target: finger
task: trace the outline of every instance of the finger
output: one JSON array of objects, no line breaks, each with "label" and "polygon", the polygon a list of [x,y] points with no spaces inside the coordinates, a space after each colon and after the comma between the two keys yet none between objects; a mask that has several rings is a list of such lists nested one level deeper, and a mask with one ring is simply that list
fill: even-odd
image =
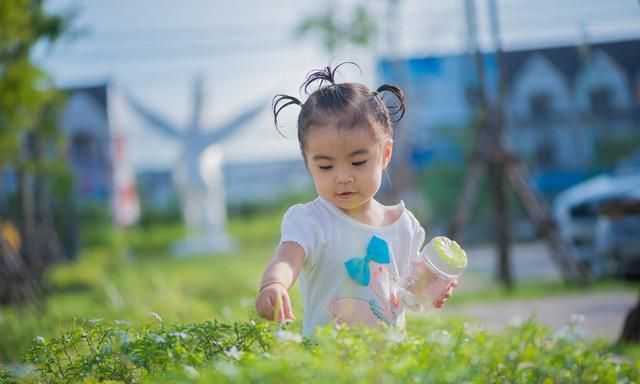
[{"label": "finger", "polygon": [[449,288],[448,290],[442,293],[442,295],[436,300],[439,302],[447,299],[451,296],[452,292],[452,288]]},{"label": "finger", "polygon": [[283,305],[284,315],[285,320],[295,320],[295,317],[292,311],[290,299],[287,293],[285,292],[282,297],[283,301]]},{"label": "finger", "polygon": [[265,298],[265,299],[261,301],[261,305],[260,312],[262,317],[268,320],[274,319],[273,318],[273,302],[272,298],[269,296]]},{"label": "finger", "polygon": [[448,296],[441,298],[433,303],[433,304],[435,308],[441,308],[447,302],[448,298]]},{"label": "finger", "polygon": [[272,319],[274,322],[281,323],[284,319],[284,315],[282,301],[282,297],[279,295],[277,295],[276,298],[275,306],[273,315]]},{"label": "finger", "polygon": [[280,301],[282,304],[280,308],[279,315],[278,323],[280,323],[281,324],[286,322],[286,315],[284,307],[284,301],[281,297]]}]

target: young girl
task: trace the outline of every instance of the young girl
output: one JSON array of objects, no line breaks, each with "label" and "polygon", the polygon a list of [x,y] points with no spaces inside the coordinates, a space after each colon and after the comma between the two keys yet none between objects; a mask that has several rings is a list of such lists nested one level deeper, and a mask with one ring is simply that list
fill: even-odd
[{"label": "young girl", "polygon": [[[358,83],[335,83],[334,75],[340,64],[334,70],[329,67],[311,72],[301,87],[306,93],[312,84],[319,83],[319,88],[308,96],[304,104],[293,96],[277,95],[274,99],[273,108],[276,127],[278,115],[285,107],[297,103],[301,108],[298,118],[298,138],[303,158],[319,196],[310,203],[293,205],[284,215],[281,228],[281,239],[275,255],[264,271],[256,303],[257,312],[264,318],[281,321],[295,320],[288,291],[299,276],[304,309],[303,333],[311,334],[315,327],[335,323],[374,326],[382,324],[404,328],[404,311],[396,295],[395,284],[408,268],[410,256],[418,254],[426,233],[403,203],[387,207],[374,199],[381,185],[382,175],[391,160],[393,148],[393,130],[390,115],[404,116],[404,93],[397,87],[385,84],[372,91]],[[385,91],[397,98],[398,106],[387,107],[381,96]],[[433,306],[441,307],[450,295],[456,281]]]}]

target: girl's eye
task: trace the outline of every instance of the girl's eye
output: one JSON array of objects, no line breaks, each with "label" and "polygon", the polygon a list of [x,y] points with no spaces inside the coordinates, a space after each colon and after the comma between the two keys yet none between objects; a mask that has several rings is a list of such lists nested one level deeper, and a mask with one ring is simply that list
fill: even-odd
[{"label": "girl's eye", "polygon": [[360,166],[364,165],[367,161],[368,160],[362,160],[364,161],[353,162],[352,165],[357,167]]},{"label": "girl's eye", "polygon": [[322,170],[328,170],[332,169],[332,166],[330,165],[322,165],[324,166],[320,166],[318,167]]}]

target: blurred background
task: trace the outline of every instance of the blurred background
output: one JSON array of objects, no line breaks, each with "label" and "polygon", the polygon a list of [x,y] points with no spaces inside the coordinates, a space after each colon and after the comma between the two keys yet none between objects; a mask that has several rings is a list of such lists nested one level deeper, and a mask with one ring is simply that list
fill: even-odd
[{"label": "blurred background", "polygon": [[[638,322],[624,324],[625,316],[636,305],[640,255],[640,3],[633,0],[445,0],[292,1],[120,1],[24,0],[0,3],[0,323],[0,361],[17,361],[35,335],[52,333],[76,319],[123,319],[140,322],[152,310],[170,321],[188,322],[214,318],[231,321],[254,317],[253,302],[260,276],[278,241],[280,217],[290,204],[311,200],[316,195],[298,150],[295,107],[284,112],[279,134],[274,126],[270,99],[279,92],[303,98],[298,89],[309,70],[353,60],[360,67],[342,66],[337,80],[362,82],[373,89],[384,83],[398,84],[407,93],[407,113],[396,129],[394,161],[379,198],[390,203],[402,199],[425,226],[428,238],[444,233],[454,237],[468,250],[469,267],[444,315],[468,318],[496,327],[514,315],[528,316],[536,300],[565,293],[558,303],[537,305],[540,320],[557,327],[576,311],[586,313],[590,335],[617,340],[624,327],[638,336]],[[545,318],[544,307],[553,308],[556,318]],[[496,307],[475,308],[476,303],[494,302]],[[497,306],[507,298],[515,307]]]}]

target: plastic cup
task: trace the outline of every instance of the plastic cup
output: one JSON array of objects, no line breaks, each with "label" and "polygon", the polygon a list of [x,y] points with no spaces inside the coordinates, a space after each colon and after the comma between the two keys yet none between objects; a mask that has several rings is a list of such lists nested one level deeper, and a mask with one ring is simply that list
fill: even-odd
[{"label": "plastic cup", "polygon": [[410,266],[408,272],[400,279],[399,288],[399,298],[406,309],[415,312],[423,312],[432,307],[434,302],[442,297],[450,285],[451,281],[459,277],[467,266],[467,257],[465,251],[455,242],[442,235],[434,238],[425,246],[421,252],[410,260]]}]

